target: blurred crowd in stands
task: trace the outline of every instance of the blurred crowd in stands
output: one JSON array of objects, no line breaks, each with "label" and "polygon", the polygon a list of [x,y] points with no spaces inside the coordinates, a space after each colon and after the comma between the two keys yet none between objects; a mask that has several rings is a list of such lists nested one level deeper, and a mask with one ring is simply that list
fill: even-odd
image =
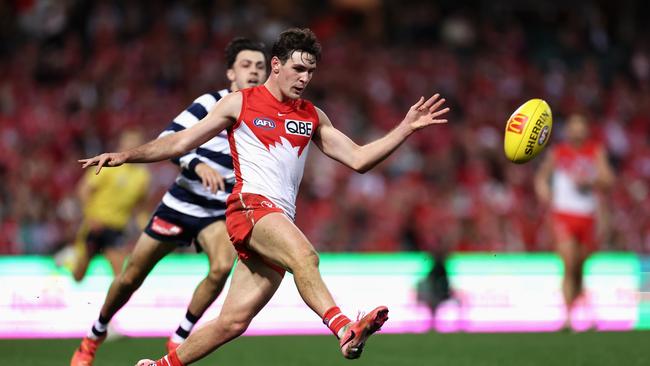
[{"label": "blurred crowd in stands", "polygon": [[[226,87],[222,49],[233,36],[248,36],[270,44],[280,31],[291,26],[309,26],[321,39],[324,55],[306,96],[327,112],[336,126],[359,142],[367,142],[391,129],[420,96],[440,91],[453,109],[448,125],[431,127],[413,136],[392,158],[362,176],[331,160],[312,147],[298,201],[297,223],[320,251],[544,251],[553,247],[543,224],[547,211],[535,199],[532,180],[538,161],[516,166],[503,157],[502,141],[505,122],[516,106],[533,97],[545,98],[553,108],[555,128],[551,143],[561,138],[561,126],[568,113],[580,111],[589,117],[594,137],[604,143],[617,173],[617,187],[603,197],[598,230],[604,250],[650,251],[650,30],[646,21],[650,5],[642,1],[593,2],[529,1],[464,2],[444,1],[334,0],[319,2],[283,0],[261,1],[151,1],[13,0],[0,2],[0,254],[49,254],[72,240],[81,215],[74,188],[82,173],[77,159],[112,149],[124,127],[139,127],[152,139],[198,95]],[[152,210],[177,172],[174,165],[164,162],[150,165],[154,180],[150,198]]]}]

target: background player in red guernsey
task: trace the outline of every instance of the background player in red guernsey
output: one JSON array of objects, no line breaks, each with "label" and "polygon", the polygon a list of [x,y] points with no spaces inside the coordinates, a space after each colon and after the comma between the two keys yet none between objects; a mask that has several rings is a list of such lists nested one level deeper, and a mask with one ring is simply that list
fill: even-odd
[{"label": "background player in red guernsey", "polygon": [[128,162],[153,162],[179,155],[199,145],[224,129],[228,130],[237,183],[227,202],[226,223],[229,235],[239,254],[240,262],[236,265],[230,287],[219,316],[194,332],[177,349],[157,361],[141,360],[137,365],[184,365],[194,362],[244,332],[253,318],[268,302],[282,281],[285,269],[291,272],[300,295],[306,303],[338,337],[342,353],[347,358],[359,358],[367,338],[381,327],[387,318],[388,309],[381,305],[356,322],[343,315],[323,281],[318,269],[319,255],[305,236],[294,224],[295,200],[311,140],[328,156],[359,172],[367,171],[390,155],[410,134],[428,125],[448,122],[440,117],[450,109],[441,107],[445,100],[436,95],[426,100],[422,98],[410,108],[402,121],[389,133],[374,142],[360,146],[334,127],[325,113],[300,97],[313,76],[320,56],[320,46],[314,34],[308,29],[290,29],[283,32],[272,48],[271,73],[264,85],[229,94],[223,98],[201,122],[190,128],[124,152],[108,153],[80,161],[84,168],[96,164],[98,173],[103,166],[116,166]]},{"label": "background player in red guernsey", "polygon": [[613,172],[608,162],[604,148],[597,142],[589,138],[589,130],[585,116],[573,113],[568,119],[564,130],[565,136],[564,142],[555,145],[541,165],[535,179],[536,192],[540,200],[551,205],[551,222],[556,248],[564,263],[564,275],[562,287],[567,313],[565,328],[571,328],[571,312],[583,289],[583,265],[588,256],[597,249],[595,234],[595,222],[598,205],[598,191],[606,189],[612,185],[614,178]]}]

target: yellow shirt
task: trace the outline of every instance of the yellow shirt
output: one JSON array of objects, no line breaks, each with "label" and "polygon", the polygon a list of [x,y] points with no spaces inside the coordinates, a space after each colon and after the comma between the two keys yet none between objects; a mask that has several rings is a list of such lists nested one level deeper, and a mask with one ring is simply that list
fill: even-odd
[{"label": "yellow shirt", "polygon": [[92,190],[91,194],[84,208],[84,212],[86,220],[97,222],[111,228],[119,230],[123,229],[127,224],[137,203],[143,199],[149,190],[150,174],[146,167],[129,164],[114,168],[103,168],[99,175],[95,175],[95,169],[89,169],[84,178]]}]

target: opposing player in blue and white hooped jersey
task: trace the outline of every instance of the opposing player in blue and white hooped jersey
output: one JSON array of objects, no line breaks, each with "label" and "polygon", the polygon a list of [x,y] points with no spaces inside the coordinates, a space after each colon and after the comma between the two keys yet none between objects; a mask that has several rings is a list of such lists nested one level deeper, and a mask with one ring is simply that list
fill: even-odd
[{"label": "opposing player in blue and white hooped jersey", "polygon": [[[225,211],[225,202],[234,182],[233,164],[226,132],[224,131],[198,148],[183,156],[172,160],[182,168],[181,172],[173,185],[163,197],[162,203],[169,208],[185,215],[202,218],[223,216]],[[191,106],[178,115],[168,127],[161,133],[160,137],[191,127],[204,117],[221,98],[229,93],[230,89],[224,89],[214,93],[208,93],[201,96],[194,101]],[[146,229],[152,231],[149,235],[156,234],[155,227],[150,226]],[[249,82],[256,82],[258,78],[252,78]],[[247,80],[245,85],[250,84]]]},{"label": "opposing player in blue and white hooped jersey", "polygon": [[[205,251],[209,259],[210,269],[207,276],[198,285],[191,300],[185,317],[167,343],[168,352],[176,348],[188,336],[194,325],[221,292],[237,255],[228,237],[225,225],[225,202],[234,185],[233,165],[227,137],[225,132],[216,136],[188,154],[172,161],[180,166],[181,172],[163,198],[133,250],[127,265],[111,284],[99,316],[73,356],[71,366],[92,365],[97,347],[105,339],[108,323],[142,283],[155,264],[178,246],[196,245],[197,249]],[[266,58],[263,45],[243,38],[236,38],[227,46],[225,52],[227,67],[226,75],[231,83],[230,88],[201,95],[186,110],[182,111],[159,136],[164,136],[190,127],[205,117],[221,98],[231,92],[258,85],[265,81],[267,73]]]},{"label": "opposing player in blue and white hooped jersey", "polygon": [[[225,202],[232,189],[234,181],[233,165],[226,133],[223,132],[189,153],[179,158],[171,159],[175,163],[181,166],[181,172],[173,184],[163,197],[162,202],[145,231],[152,237],[167,241],[172,237],[182,245],[190,245],[194,236],[184,230],[177,234],[178,228],[174,221],[182,220],[181,216],[204,219],[205,218],[222,219],[225,213]],[[161,133],[160,137],[191,127],[204,117],[221,98],[229,93],[230,89],[223,89],[218,92],[205,94],[196,99],[188,108],[178,115],[168,127]],[[253,77],[252,81],[258,80]]]}]

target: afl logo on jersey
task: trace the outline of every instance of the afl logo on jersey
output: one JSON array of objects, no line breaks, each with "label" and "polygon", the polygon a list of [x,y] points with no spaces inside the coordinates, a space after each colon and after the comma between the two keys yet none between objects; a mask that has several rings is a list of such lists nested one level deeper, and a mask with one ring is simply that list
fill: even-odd
[{"label": "afl logo on jersey", "polygon": [[309,121],[289,120],[288,118],[285,122],[285,130],[287,134],[309,137],[311,136],[313,127],[313,123]]},{"label": "afl logo on jersey", "polygon": [[266,129],[273,129],[277,126],[276,125],[274,121],[266,118],[260,118],[262,117],[254,119],[253,124],[257,127],[258,127]]}]

